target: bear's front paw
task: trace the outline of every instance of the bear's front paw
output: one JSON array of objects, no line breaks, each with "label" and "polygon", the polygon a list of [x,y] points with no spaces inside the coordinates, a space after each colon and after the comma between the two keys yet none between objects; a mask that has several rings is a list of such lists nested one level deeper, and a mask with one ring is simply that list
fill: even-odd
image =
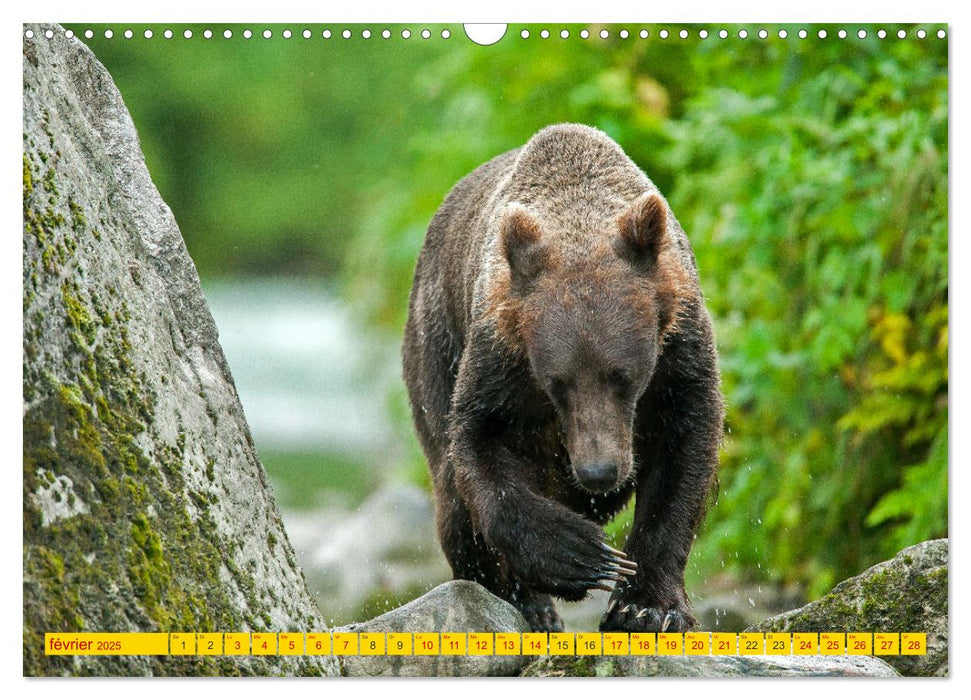
[{"label": "bear's front paw", "polygon": [[606,611],[599,626],[601,632],[686,632],[695,624],[695,620],[687,606],[679,603],[670,606],[657,603],[640,603],[636,601],[636,595],[627,591],[617,591],[611,597]]},{"label": "bear's front paw", "polygon": [[612,583],[624,584],[637,573],[637,565],[622,552],[611,547],[603,541],[603,532],[594,524],[564,509],[551,509],[541,517],[537,517],[528,527],[502,522],[493,531],[493,546],[503,554],[514,576],[530,590],[553,595],[572,602],[583,599],[592,588],[613,591]]},{"label": "bear's front paw", "polygon": [[612,583],[624,583],[638,572],[636,563],[627,559],[626,555],[599,540],[580,542],[574,541],[554,540],[549,546],[543,561],[535,561],[540,566],[534,566],[535,577],[532,581],[532,587],[570,601],[582,600],[592,588],[613,592]]},{"label": "bear's front paw", "polygon": [[512,601],[523,615],[533,632],[562,632],[564,628],[563,623],[550,596],[545,594],[534,594],[527,595],[525,600],[516,600]]}]

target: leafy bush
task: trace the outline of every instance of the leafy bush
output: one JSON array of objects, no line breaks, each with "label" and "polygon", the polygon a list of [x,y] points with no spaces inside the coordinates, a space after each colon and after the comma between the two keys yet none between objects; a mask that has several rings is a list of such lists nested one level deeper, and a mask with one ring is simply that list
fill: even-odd
[{"label": "leafy bush", "polygon": [[[807,582],[814,593],[911,543],[947,533],[947,83],[943,52],[928,52],[914,42],[827,47],[766,56],[768,70],[752,75],[730,69],[708,77],[709,87],[688,99],[683,117],[670,123],[671,145],[666,158],[677,174],[669,197],[684,226],[692,234],[710,309],[716,319],[728,413],[721,497],[698,549],[701,560],[729,559],[746,568],[764,566],[769,577]],[[711,65],[703,52],[694,60],[700,71]]]}]

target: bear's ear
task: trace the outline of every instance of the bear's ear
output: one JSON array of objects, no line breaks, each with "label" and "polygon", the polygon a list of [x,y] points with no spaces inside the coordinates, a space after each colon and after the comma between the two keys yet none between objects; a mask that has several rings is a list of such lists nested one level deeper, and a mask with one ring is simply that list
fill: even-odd
[{"label": "bear's ear", "polygon": [[538,223],[525,209],[517,205],[512,205],[506,211],[500,225],[500,237],[502,253],[510,266],[511,292],[516,295],[525,295],[531,290],[535,281],[550,261],[547,246],[542,241],[542,233]]},{"label": "bear's ear", "polygon": [[662,199],[656,193],[649,193],[639,198],[618,220],[619,233],[614,243],[615,252],[623,259],[635,266],[647,270],[652,270],[657,260],[666,236],[667,218],[666,208]]}]

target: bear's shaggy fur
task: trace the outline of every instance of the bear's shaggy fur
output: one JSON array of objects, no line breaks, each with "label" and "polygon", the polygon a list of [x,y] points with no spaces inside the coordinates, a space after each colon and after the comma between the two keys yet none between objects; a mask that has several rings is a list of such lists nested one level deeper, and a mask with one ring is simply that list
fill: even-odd
[{"label": "bear's shaggy fur", "polygon": [[[592,587],[614,590],[600,629],[628,631],[685,630],[694,623],[684,588],[684,569],[694,534],[714,485],[723,414],[714,341],[688,239],[655,186],[609,137],[590,127],[566,124],[544,128],[523,147],[499,156],[473,171],[452,189],[430,224],[416,269],[403,348],[404,370],[418,435],[433,476],[440,542],[456,577],[477,581],[519,608],[536,631],[563,629],[550,596],[581,600]],[[635,495],[635,519],[623,553],[605,546],[601,527]]]}]

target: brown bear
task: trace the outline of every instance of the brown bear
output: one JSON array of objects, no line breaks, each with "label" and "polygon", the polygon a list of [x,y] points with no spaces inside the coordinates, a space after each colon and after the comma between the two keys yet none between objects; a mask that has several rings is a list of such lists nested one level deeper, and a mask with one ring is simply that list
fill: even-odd
[{"label": "brown bear", "polygon": [[[683,631],[695,624],[684,587],[684,569],[695,531],[714,486],[723,417],[715,344],[689,241],[655,186],[610,137],[584,125],[562,124],[542,129],[523,147],[494,158],[458,182],[432,219],[417,263],[403,345],[404,373],[418,435],[433,476],[439,539],[456,578],[476,581],[519,608],[535,631],[558,631],[563,627],[550,596],[579,601],[594,587],[613,591],[599,628],[606,631]],[[607,546],[601,527],[635,495],[634,522],[623,553]]]}]

